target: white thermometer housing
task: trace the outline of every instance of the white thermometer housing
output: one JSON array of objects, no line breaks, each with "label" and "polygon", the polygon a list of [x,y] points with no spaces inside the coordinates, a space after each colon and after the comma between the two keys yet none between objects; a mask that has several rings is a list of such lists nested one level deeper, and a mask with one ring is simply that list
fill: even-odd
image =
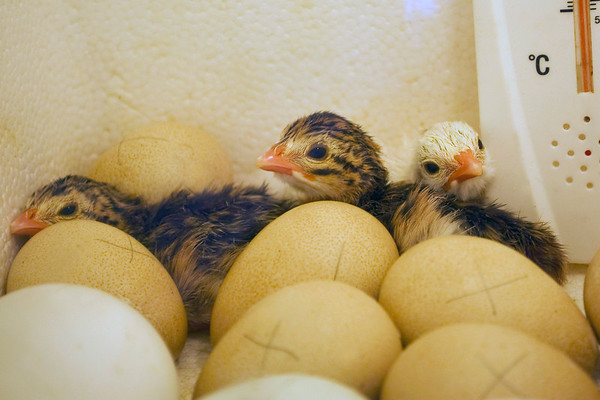
[{"label": "white thermometer housing", "polygon": [[494,161],[496,174],[487,191],[488,198],[506,204],[508,208],[533,221],[546,221],[565,245],[570,263],[588,263],[600,247],[600,93],[595,93],[594,88],[600,89],[599,77],[592,74],[593,63],[600,68],[600,53],[600,12],[596,11],[596,1],[582,0],[473,0],[474,10],[481,135]]}]

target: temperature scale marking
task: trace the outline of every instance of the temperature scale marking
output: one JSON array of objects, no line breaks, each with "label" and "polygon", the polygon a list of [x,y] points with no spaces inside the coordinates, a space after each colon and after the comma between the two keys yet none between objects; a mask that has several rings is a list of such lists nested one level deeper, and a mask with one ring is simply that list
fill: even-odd
[{"label": "temperature scale marking", "polygon": [[[572,0],[568,0],[567,3],[567,8],[561,9],[560,10],[561,13],[564,13],[573,12],[573,2]],[[590,10],[595,11],[596,9],[596,4],[598,0],[591,0],[589,1],[590,5]]]}]

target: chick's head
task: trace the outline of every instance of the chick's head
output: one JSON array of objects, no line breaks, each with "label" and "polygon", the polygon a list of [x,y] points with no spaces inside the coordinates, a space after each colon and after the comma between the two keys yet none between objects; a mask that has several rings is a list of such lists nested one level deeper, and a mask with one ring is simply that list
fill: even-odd
[{"label": "chick's head", "polygon": [[278,177],[304,193],[305,197],[313,200],[326,199],[357,203],[360,197],[375,188],[380,187],[387,182],[387,173],[380,156],[380,146],[358,125],[336,114],[328,112],[318,112],[300,118],[287,126],[283,131],[280,140],[258,159],[257,165],[264,170],[275,172]]},{"label": "chick's head", "polygon": [[486,184],[493,172],[489,164],[489,155],[478,133],[466,123],[461,121],[449,121],[436,124],[425,131],[419,140],[416,154],[415,179],[437,190],[443,190],[455,195],[462,200],[470,200],[481,196]]},{"label": "chick's head", "polygon": [[125,230],[128,228],[122,215],[123,204],[120,200],[121,195],[115,189],[108,185],[82,176],[71,175],[58,179],[36,190],[28,200],[25,211],[12,222],[10,228],[12,234],[33,235],[48,226],[63,221],[77,219],[91,219],[110,224]]}]

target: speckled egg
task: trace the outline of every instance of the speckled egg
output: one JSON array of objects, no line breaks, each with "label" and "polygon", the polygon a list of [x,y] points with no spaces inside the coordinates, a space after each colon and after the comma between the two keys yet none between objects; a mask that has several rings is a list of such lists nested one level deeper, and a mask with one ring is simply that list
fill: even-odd
[{"label": "speckled egg", "polygon": [[231,326],[251,305],[275,290],[292,284],[313,279],[329,279],[348,283],[363,290],[375,298],[385,274],[398,255],[396,244],[386,228],[374,217],[362,209],[345,203],[330,201],[320,201],[302,205],[287,212],[265,227],[251,242],[236,260],[227,275],[216,298],[210,327],[212,340],[215,344]]},{"label": "speckled egg", "polygon": [[0,393],[2,399],[18,400],[49,399],[129,400],[133,399],[156,400],[179,400],[176,368],[171,355],[162,338],[143,316],[124,302],[101,290],[75,284],[43,284],[21,289],[0,297]]},{"label": "speckled egg", "polygon": [[384,381],[381,400],[444,399],[478,400],[483,399],[554,399],[559,400],[600,399],[600,392],[594,382],[584,370],[564,353],[546,343],[515,329],[497,325],[468,323],[447,325],[429,332],[418,338],[401,353],[390,369]]},{"label": "speckled egg", "polygon": [[347,284],[330,280],[316,280],[285,287],[265,297],[248,310],[218,342],[204,365],[196,386],[196,395],[202,395],[245,380],[283,373],[304,373],[326,377],[351,387],[372,398],[378,394],[384,375],[401,349],[400,336],[391,319],[377,302],[363,291]]},{"label": "speckled egg", "polygon": [[401,333],[405,344],[409,344],[426,332],[444,325],[459,322],[484,322],[500,324],[521,330],[564,351],[588,371],[592,371],[598,359],[598,346],[593,330],[583,314],[563,288],[526,257],[512,249],[497,242],[481,238],[465,236],[445,236],[422,242],[403,253],[391,268],[382,284],[379,301],[392,317]]},{"label": "speckled egg", "polygon": [[7,280],[7,293],[29,286],[55,282],[80,284],[103,290],[114,295],[128,303],[146,317],[162,336],[175,357],[182,351],[187,335],[187,321],[181,297],[172,279],[162,265],[149,250],[128,234],[109,225],[90,220],[74,220],[54,224],[29,239],[17,254],[10,268]]},{"label": "speckled egg", "polygon": [[160,201],[174,191],[185,188],[194,191],[200,191],[209,187],[219,187],[233,181],[233,169],[231,161],[226,151],[214,137],[200,128],[170,121],[155,123],[141,128],[133,132],[101,154],[88,174],[90,178],[115,185],[120,191],[133,196],[139,196],[150,202]]}]

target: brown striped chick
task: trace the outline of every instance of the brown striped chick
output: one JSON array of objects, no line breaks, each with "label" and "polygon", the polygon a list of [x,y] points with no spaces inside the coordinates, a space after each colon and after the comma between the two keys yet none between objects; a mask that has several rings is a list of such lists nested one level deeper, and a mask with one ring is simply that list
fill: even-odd
[{"label": "brown striped chick", "polygon": [[478,133],[464,121],[449,121],[438,123],[427,129],[419,139],[416,154],[416,160],[414,164],[414,179],[437,190],[443,190],[463,201],[481,200],[487,183],[493,174],[488,153]]},{"label": "brown striped chick", "polygon": [[80,219],[96,220],[117,227],[131,235],[147,247],[163,264],[173,279],[181,295],[186,311],[189,329],[194,330],[206,327],[209,322],[213,304],[220,285],[236,257],[261,229],[281,214],[292,208],[295,204],[272,196],[265,185],[257,186],[227,185],[222,188],[193,193],[185,190],[175,192],[161,202],[150,204],[138,198],[131,198],[110,185],[81,176],[71,175],[53,181],[35,191],[27,203],[26,210],[10,224],[11,233],[31,236],[48,226],[65,220]]}]

